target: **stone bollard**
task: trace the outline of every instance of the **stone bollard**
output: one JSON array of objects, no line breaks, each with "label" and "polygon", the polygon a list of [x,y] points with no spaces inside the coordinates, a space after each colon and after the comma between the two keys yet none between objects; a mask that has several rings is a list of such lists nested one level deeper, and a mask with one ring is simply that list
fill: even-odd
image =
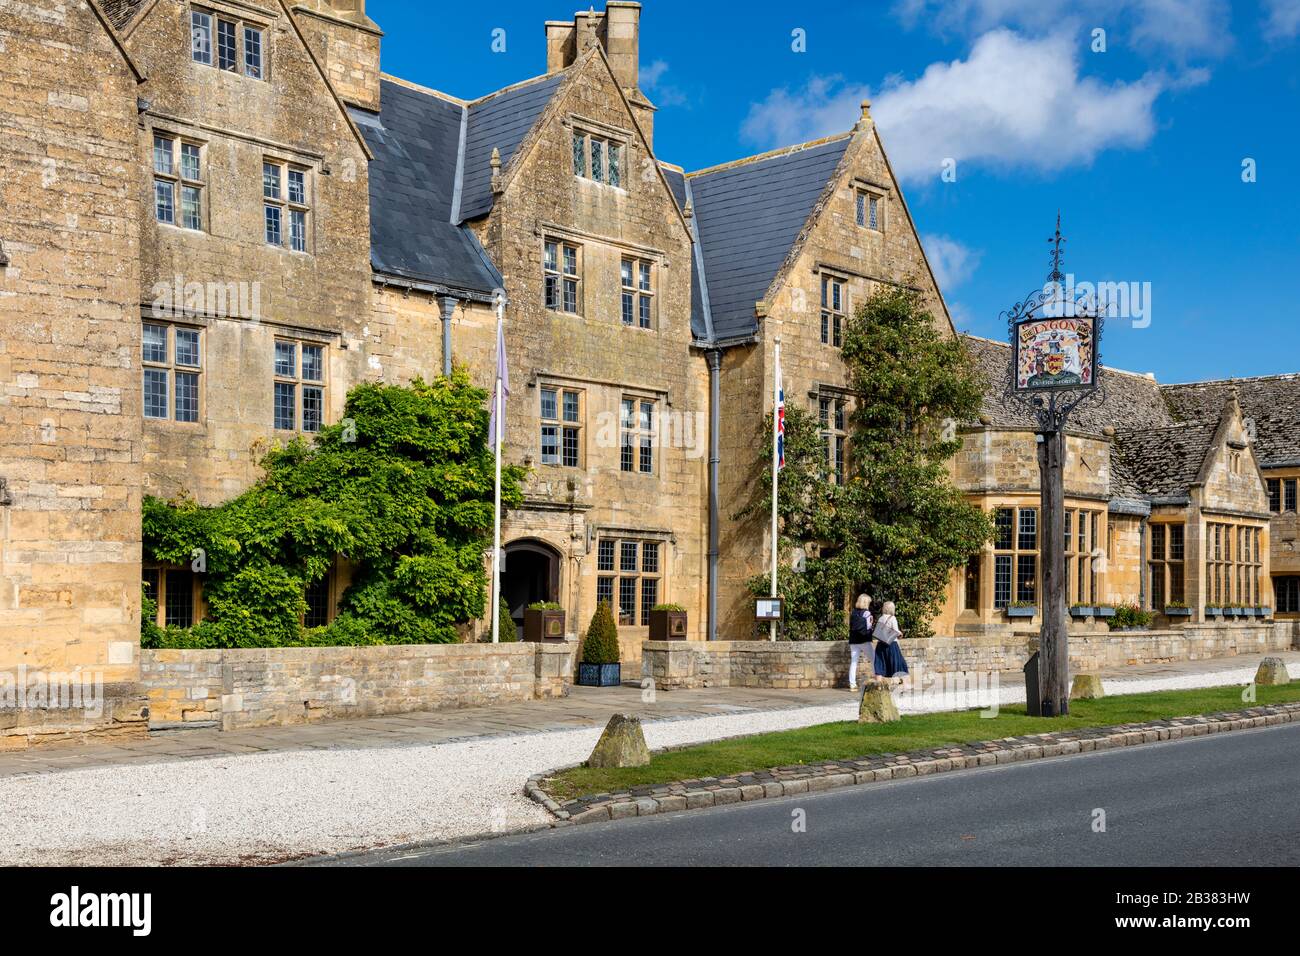
[{"label": "stone bollard", "polygon": [[1260,662],[1254,681],[1257,686],[1277,686],[1289,684],[1290,679],[1285,662],[1281,658],[1267,657]]},{"label": "stone bollard", "polygon": [[1104,691],[1100,675],[1094,674],[1077,674],[1072,684],[1069,699],[1074,700],[1096,699],[1104,697]]},{"label": "stone bollard", "polygon": [[894,700],[886,683],[876,680],[866,682],[859,709],[858,723],[883,723],[900,721],[900,715]]},{"label": "stone bollard", "polygon": [[608,723],[587,762],[587,766],[603,768],[644,766],[650,762],[650,755],[638,717],[628,714],[614,714]]}]

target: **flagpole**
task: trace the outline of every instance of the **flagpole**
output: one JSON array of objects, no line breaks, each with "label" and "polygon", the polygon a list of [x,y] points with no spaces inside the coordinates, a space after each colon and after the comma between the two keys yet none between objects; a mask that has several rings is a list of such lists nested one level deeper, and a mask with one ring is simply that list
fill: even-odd
[{"label": "flagpole", "polygon": [[[492,643],[499,643],[499,628],[501,537],[501,469],[503,418],[502,382],[499,361],[497,365],[494,392],[494,433],[493,437],[495,466],[494,489],[494,535],[491,590],[492,612]],[[503,339],[504,296],[498,296],[496,305],[497,317],[497,336],[498,348]]]},{"label": "flagpole", "polygon": [[[780,355],[781,341],[779,335],[775,339],[775,363],[773,401],[771,523],[770,535],[771,545],[770,568],[770,596],[775,599],[778,595],[778,507],[779,456],[778,454],[781,377]],[[775,641],[777,634],[777,623],[774,619],[769,622],[769,640]]]}]

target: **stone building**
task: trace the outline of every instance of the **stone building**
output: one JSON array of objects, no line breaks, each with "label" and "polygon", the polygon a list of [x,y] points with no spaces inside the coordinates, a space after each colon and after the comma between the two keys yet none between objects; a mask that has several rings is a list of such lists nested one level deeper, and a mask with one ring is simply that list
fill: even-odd
[{"label": "stone building", "polygon": [[[1162,386],[1152,377],[1109,368],[1104,371],[1104,398],[1081,406],[1070,421],[1065,489],[1066,572],[1069,604],[1091,608],[1131,604],[1154,612],[1158,626],[1170,626],[1222,616],[1217,611],[1271,609],[1283,618],[1297,612],[1289,591],[1295,570],[1295,456],[1300,447],[1300,384],[1295,376]],[[996,537],[954,582],[937,629],[942,633],[971,634],[1039,624],[1040,592],[1039,481],[1033,420],[1024,409],[1005,397],[1010,348],[1006,343],[964,336],[987,385],[981,418],[965,427],[963,448],[954,463],[954,479],[969,499],[995,515]],[[1098,626],[1096,616],[1077,611],[1076,627]]]},{"label": "stone building", "polygon": [[[90,722],[41,711],[51,730],[136,727],[140,580],[158,597],[160,623],[191,624],[204,614],[202,568],[141,566],[140,504],[143,493],[219,504],[250,486],[266,449],[339,420],[348,389],[364,381],[403,383],[463,364],[484,388],[494,380],[495,296],[504,293],[510,382],[504,457],[530,466],[523,508],[507,517],[503,592],[517,621],[531,600],[560,601],[576,636],[600,599],[613,602],[632,674],[654,603],[685,605],[692,639],[749,637],[754,621],[744,581],[766,567],[767,523],[731,517],[750,494],[780,339],[786,396],[821,416],[833,474],[843,465],[849,393],[838,347],[844,318],[880,286],[916,288],[946,333],[953,327],[867,104],[845,133],[689,173],[654,153],[655,108],[639,86],[640,4],[621,0],[545,25],[545,73],[469,100],[381,73],[382,32],[356,0],[10,0],[0,10],[0,503],[0,667],[95,668],[115,690],[116,709]],[[1182,599],[1202,615],[1205,561],[1225,581],[1258,580],[1258,601],[1270,598],[1269,561],[1286,570],[1278,594],[1295,594],[1295,408],[1291,377],[1234,389],[1235,383],[1168,387],[1116,371],[1106,408],[1079,422],[1068,502],[1085,535],[1072,553],[1082,600],[1154,597],[1149,570],[1161,561],[1160,601]],[[1003,605],[1030,596],[1031,549],[1018,537],[1037,494],[1032,433],[992,398],[954,467],[961,486],[1015,528],[955,579],[940,631],[1005,627]],[[344,561],[308,590],[310,624],[328,622],[349,575]],[[39,731],[0,712],[0,736],[39,737]],[[1172,524],[1195,571],[1174,569]],[[1249,532],[1250,548],[1222,558],[1224,539]],[[997,365],[997,345],[969,339],[981,361]],[[1166,556],[1150,551],[1160,527]]]}]

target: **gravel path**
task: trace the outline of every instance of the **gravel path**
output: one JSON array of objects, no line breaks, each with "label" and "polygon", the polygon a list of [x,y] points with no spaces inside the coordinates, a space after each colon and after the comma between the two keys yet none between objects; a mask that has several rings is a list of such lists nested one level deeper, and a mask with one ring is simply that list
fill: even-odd
[{"label": "gravel path", "polygon": [[[596,728],[433,745],[392,746],[370,749],[291,751],[105,767],[0,779],[0,865],[55,865],[267,862],[317,854],[524,829],[545,824],[550,816],[522,795],[522,783],[531,774],[581,762],[594,746],[600,731]],[[644,725],[651,749],[849,719],[856,715],[856,696],[846,693],[843,704],[655,722]],[[1110,694],[1250,682],[1255,670],[1249,667],[1207,674],[1106,682]],[[917,700],[906,696],[899,702],[904,713],[953,706],[951,696]],[[1023,698],[1023,686],[1001,686],[998,697],[1006,704]]]}]

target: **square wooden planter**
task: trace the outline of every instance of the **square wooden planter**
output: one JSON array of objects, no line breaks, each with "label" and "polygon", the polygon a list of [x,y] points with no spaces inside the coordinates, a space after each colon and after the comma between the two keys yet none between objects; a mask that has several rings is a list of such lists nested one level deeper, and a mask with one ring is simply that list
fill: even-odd
[{"label": "square wooden planter", "polygon": [[603,664],[579,663],[578,668],[577,682],[578,686],[601,687],[619,686],[621,682],[621,663]]},{"label": "square wooden planter", "polygon": [[687,613],[683,611],[653,610],[650,612],[649,633],[649,640],[656,641],[687,640]]},{"label": "square wooden planter", "polygon": [[524,616],[524,641],[562,643],[565,639],[565,610],[545,610],[525,609]]}]

